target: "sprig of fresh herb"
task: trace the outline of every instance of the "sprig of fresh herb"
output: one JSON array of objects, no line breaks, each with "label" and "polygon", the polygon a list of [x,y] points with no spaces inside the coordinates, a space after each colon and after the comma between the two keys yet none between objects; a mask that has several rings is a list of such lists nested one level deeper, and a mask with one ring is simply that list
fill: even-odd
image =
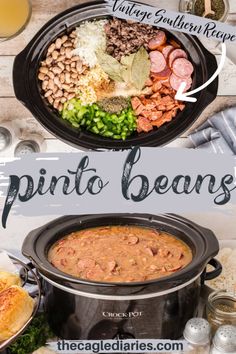
[{"label": "sprig of fresh herb", "polygon": [[30,325],[25,332],[25,333],[20,336],[14,343],[10,345],[9,350],[10,354],[29,354],[41,347],[45,345],[48,339],[52,338],[54,335],[49,326],[44,314],[40,314],[32,320]]}]

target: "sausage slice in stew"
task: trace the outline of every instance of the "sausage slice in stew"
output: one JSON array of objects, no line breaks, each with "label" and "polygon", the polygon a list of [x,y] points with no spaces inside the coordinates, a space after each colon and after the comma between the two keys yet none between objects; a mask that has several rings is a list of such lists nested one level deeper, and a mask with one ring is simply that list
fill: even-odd
[{"label": "sausage slice in stew", "polygon": [[143,227],[131,226],[110,226],[93,228],[71,233],[53,245],[49,251],[48,258],[51,264],[63,272],[78,278],[96,281],[113,282],[135,282],[161,278],[161,277],[170,275],[188,265],[192,260],[192,252],[188,245],[176,237],[165,232]]}]

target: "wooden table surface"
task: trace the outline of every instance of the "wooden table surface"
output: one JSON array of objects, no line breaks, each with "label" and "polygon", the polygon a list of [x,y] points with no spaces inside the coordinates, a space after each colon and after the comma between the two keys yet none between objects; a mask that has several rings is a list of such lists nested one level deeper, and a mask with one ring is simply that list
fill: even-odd
[{"label": "wooden table surface", "polygon": [[[19,139],[25,139],[31,135],[39,135],[44,141],[44,150],[47,152],[67,152],[76,150],[58,140],[44,129],[21,103],[17,101],[14,95],[12,80],[12,71],[14,58],[27,44],[30,40],[46,22],[60,12],[68,8],[78,4],[80,0],[32,0],[33,11],[31,21],[23,33],[14,39],[7,42],[0,43],[0,119],[1,125],[11,122],[12,128],[17,130],[17,135]],[[220,85],[217,99],[207,108],[197,122],[191,129],[192,130],[198,126],[211,115],[217,111],[236,104],[236,66],[228,58],[220,77]],[[169,0],[167,3],[166,0],[146,0],[147,3],[154,4],[159,7],[167,7],[172,10],[178,10],[178,0]],[[232,25],[236,25],[236,0],[230,0],[230,14],[227,21]],[[171,143],[170,146],[185,146],[187,132],[185,135]],[[12,147],[4,151],[0,156],[13,156],[14,144]],[[211,44],[211,51],[220,59],[220,52]]]}]

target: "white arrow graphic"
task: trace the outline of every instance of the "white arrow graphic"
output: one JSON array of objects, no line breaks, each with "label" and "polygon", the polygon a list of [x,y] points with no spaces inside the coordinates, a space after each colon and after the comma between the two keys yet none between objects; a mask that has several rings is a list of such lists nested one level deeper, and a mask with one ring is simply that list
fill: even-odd
[{"label": "white arrow graphic", "polygon": [[226,44],[224,43],[222,43],[222,54],[221,58],[220,63],[216,71],[210,79],[201,86],[194,90],[184,93],[184,90],[186,86],[186,82],[182,82],[176,94],[175,99],[177,100],[191,102],[195,102],[198,100],[197,99],[193,97],[188,97],[202,90],[214,81],[215,79],[219,74],[223,68],[226,58]]}]

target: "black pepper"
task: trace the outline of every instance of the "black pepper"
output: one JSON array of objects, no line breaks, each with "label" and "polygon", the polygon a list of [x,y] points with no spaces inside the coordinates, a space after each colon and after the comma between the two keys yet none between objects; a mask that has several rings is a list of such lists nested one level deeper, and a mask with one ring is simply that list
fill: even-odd
[{"label": "black pepper", "polygon": [[236,313],[236,308],[233,307],[229,305],[225,304],[222,304],[220,303],[216,305],[216,309],[217,309],[226,313]]},{"label": "black pepper", "polygon": [[[214,15],[210,14],[209,14],[205,17],[208,18],[212,20],[220,20],[223,16],[225,12],[225,4],[223,0],[211,0],[211,8],[215,13]],[[194,6],[194,14],[202,17],[205,11],[205,1],[203,0],[196,0]]]},{"label": "black pepper", "polygon": [[113,97],[104,99],[96,103],[102,110],[111,114],[115,113],[119,113],[125,109],[127,109],[129,106],[129,102],[127,99],[127,98],[120,96],[116,97]]}]

